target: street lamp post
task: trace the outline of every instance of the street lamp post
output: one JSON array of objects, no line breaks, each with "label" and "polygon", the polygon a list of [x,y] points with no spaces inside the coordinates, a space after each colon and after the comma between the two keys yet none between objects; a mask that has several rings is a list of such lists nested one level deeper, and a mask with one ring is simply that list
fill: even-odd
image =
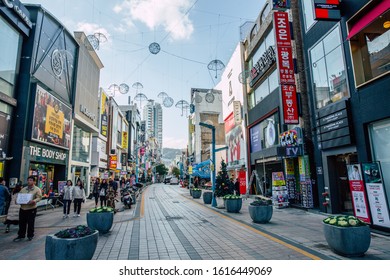
[{"label": "street lamp post", "polygon": [[211,129],[212,133],[212,145],[211,160],[214,167],[211,174],[212,176],[212,202],[211,206],[213,207],[217,207],[217,204],[215,196],[216,184],[215,186],[216,172],[215,162],[216,164],[215,157],[215,152],[216,154],[215,147],[215,126],[202,122],[200,122],[199,125],[207,128]]}]

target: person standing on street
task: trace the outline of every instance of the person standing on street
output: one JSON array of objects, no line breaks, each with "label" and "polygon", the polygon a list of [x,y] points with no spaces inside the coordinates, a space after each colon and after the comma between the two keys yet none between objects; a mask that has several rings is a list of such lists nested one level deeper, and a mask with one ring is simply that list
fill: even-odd
[{"label": "person standing on street", "polygon": [[238,177],[237,177],[235,182],[234,184],[235,190],[235,194],[239,196],[240,196],[240,185]]},{"label": "person standing on street", "polygon": [[4,177],[0,177],[0,215],[5,215],[6,211],[6,206],[10,196],[10,194],[7,187],[4,185],[6,184],[4,179],[2,178]]},{"label": "person standing on street", "polygon": [[11,201],[10,202],[10,206],[8,210],[6,221],[4,223],[6,226],[5,233],[8,233],[10,229],[10,225],[18,225],[19,223],[19,219],[20,205],[16,204],[16,202],[17,196],[20,191],[22,188],[22,186],[18,184],[17,184],[13,190],[12,195]]},{"label": "person standing on street", "polygon": [[107,206],[107,194],[108,186],[107,181],[106,179],[102,179],[102,180],[99,191],[100,201],[100,203],[101,207],[106,206]]},{"label": "person standing on street", "polygon": [[19,192],[18,196],[24,195],[28,194],[31,195],[31,199],[25,204],[21,204],[19,215],[19,227],[18,236],[12,241],[16,242],[20,241],[24,239],[27,231],[27,236],[29,241],[33,240],[34,234],[35,219],[37,211],[37,202],[41,201],[42,195],[41,191],[35,184],[35,177],[29,176],[27,179],[27,187],[25,187]]},{"label": "person standing on street", "polygon": [[73,217],[80,217],[81,205],[81,204],[85,202],[86,196],[85,198],[85,193],[82,181],[79,179],[77,182],[76,186],[73,189],[74,207],[74,213]]},{"label": "person standing on street", "polygon": [[99,200],[99,192],[100,182],[100,178],[96,178],[94,183],[93,186],[93,191],[92,191],[94,199],[95,199],[95,208],[97,208]]},{"label": "person standing on street", "polygon": [[71,180],[67,180],[67,182],[62,192],[63,196],[63,218],[68,218],[69,216],[70,209],[72,200],[73,200],[73,184]]}]

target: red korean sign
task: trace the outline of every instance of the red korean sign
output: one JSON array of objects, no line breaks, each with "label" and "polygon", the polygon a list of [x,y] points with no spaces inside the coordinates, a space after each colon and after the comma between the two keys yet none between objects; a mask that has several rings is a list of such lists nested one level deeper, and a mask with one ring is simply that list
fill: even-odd
[{"label": "red korean sign", "polygon": [[283,104],[284,122],[286,124],[299,124],[298,107],[296,95],[296,89],[295,85],[281,85],[282,99]]},{"label": "red korean sign", "polygon": [[277,51],[278,57],[278,67],[280,84],[295,84],[294,67],[292,55],[292,48],[290,47],[278,47]]},{"label": "red korean sign", "polygon": [[291,36],[290,25],[287,12],[274,12],[273,17],[274,15],[274,25],[276,36],[276,43],[277,47],[282,46],[287,46],[291,47],[292,45],[291,40]]}]

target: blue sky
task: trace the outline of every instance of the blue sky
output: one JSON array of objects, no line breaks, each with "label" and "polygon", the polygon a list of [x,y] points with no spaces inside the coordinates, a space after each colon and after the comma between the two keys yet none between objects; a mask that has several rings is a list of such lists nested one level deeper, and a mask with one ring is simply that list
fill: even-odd
[{"label": "blue sky", "polygon": [[[215,72],[207,70],[207,64],[214,59],[219,59],[226,65],[236,46],[239,41],[239,27],[247,21],[254,21],[258,15],[265,1],[261,0],[149,0],[116,0],[112,1],[102,0],[29,0],[22,3],[40,4],[64,24],[69,31],[83,31],[88,35],[96,33],[102,33],[108,38],[107,42],[101,44],[97,52],[104,65],[100,79],[100,86],[106,89],[112,84],[127,83],[130,87],[130,92],[125,96],[117,93],[115,97],[118,104],[127,104],[129,95],[133,100],[137,90],[131,86],[137,82],[141,82],[144,88],[137,91],[144,93],[148,98],[161,102],[157,95],[161,92],[166,92],[176,102],[183,99],[189,102],[190,91],[191,87],[212,88],[220,81],[215,78]],[[186,148],[188,133],[186,115],[182,116],[181,110],[172,106],[163,110],[163,147]],[[148,46],[154,42],[160,43],[161,50],[157,55],[150,54]]]}]

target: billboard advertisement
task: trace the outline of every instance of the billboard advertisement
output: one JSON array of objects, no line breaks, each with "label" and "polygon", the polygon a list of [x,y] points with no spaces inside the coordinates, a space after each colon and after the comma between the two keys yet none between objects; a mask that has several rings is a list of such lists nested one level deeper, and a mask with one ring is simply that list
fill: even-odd
[{"label": "billboard advertisement", "polygon": [[251,128],[250,129],[250,149],[251,153],[261,151],[262,147],[261,142],[261,137],[260,124],[258,124]]},{"label": "billboard advertisement", "polygon": [[243,131],[241,124],[236,124],[233,112],[225,119],[225,133],[226,137],[225,139],[228,146],[228,152],[227,163],[233,164],[233,163],[245,158],[245,147]]},{"label": "billboard advertisement", "polygon": [[101,97],[100,116],[100,132],[102,136],[107,137],[108,129],[108,109],[109,111],[108,102],[108,98],[104,91],[102,89],[101,93]]},{"label": "billboard advertisement", "polygon": [[69,149],[71,138],[71,126],[72,112],[71,108],[48,92],[41,87],[37,85],[35,101],[33,121],[32,140],[59,147]]}]

